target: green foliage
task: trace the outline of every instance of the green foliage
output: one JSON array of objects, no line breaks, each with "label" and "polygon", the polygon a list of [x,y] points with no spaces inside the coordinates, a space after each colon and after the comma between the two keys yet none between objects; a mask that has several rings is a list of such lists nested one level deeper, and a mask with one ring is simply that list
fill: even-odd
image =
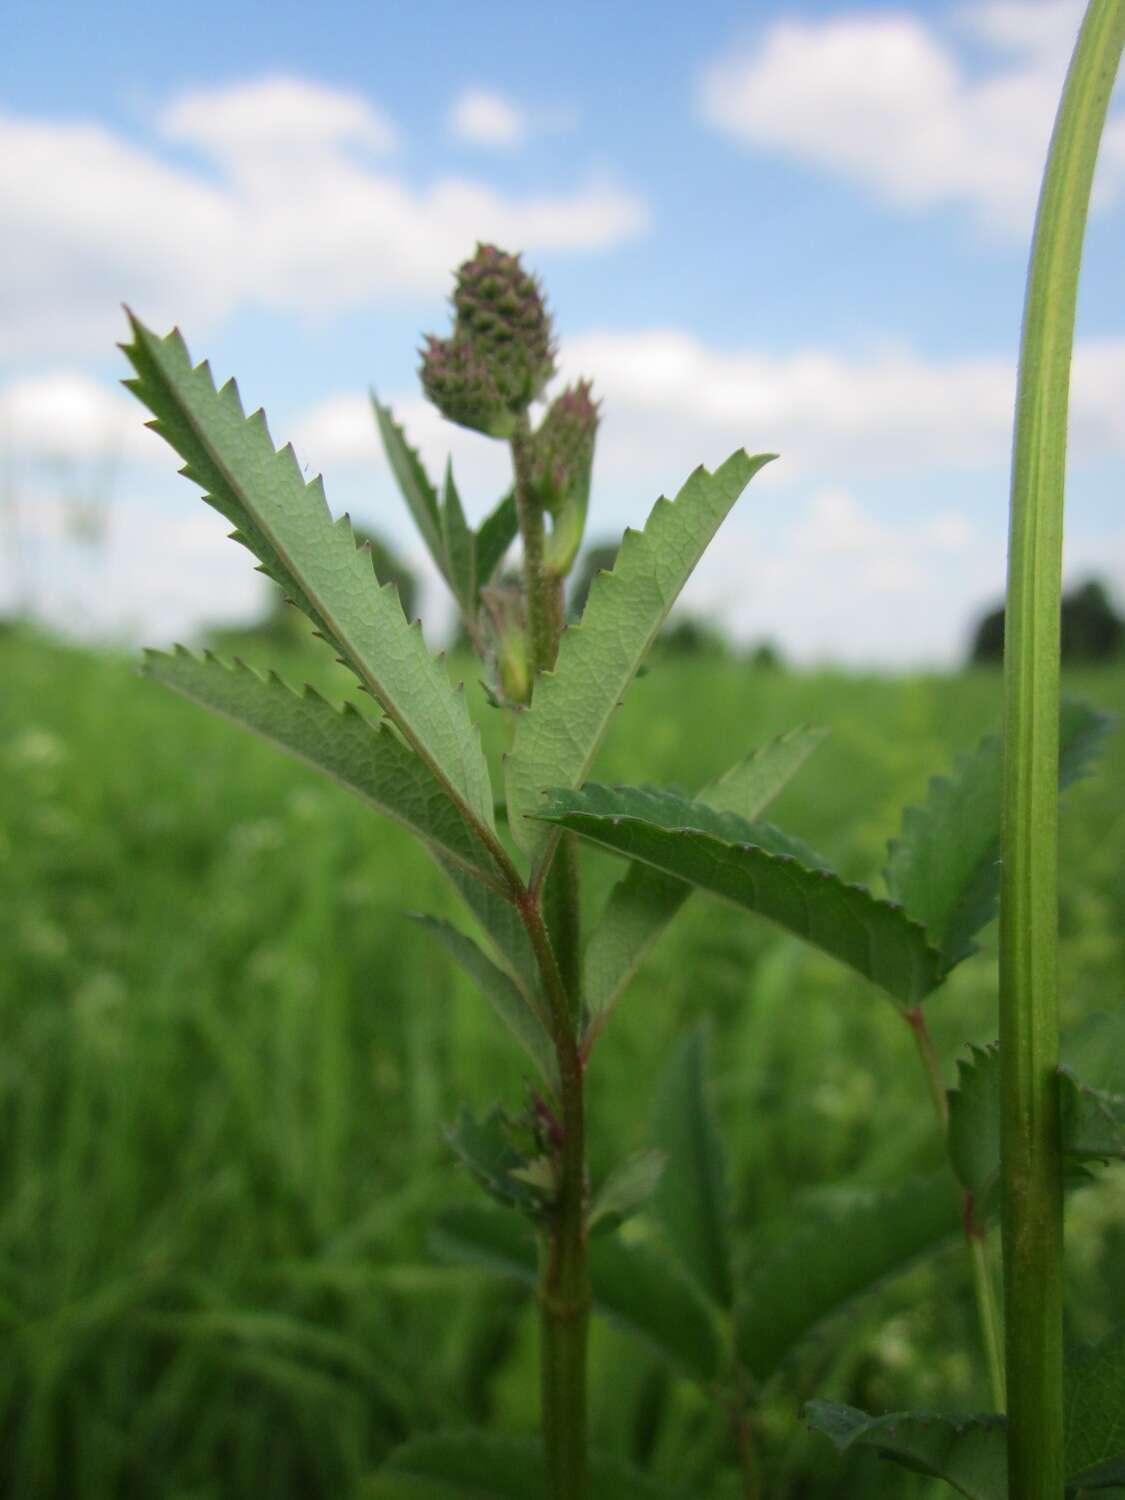
[{"label": "green foliage", "polygon": [[876,1418],[850,1407],[826,1401],[812,1401],[805,1407],[805,1416],[813,1428],[831,1439],[841,1454],[856,1445],[867,1446],[917,1472],[940,1478],[969,1500],[1009,1500],[1005,1423],[1002,1417],[981,1415],[951,1416],[935,1413],[895,1413]]},{"label": "green foliage", "polygon": [[728,1308],[733,1296],[730,1259],[729,1228],[730,1206],[724,1145],[706,1095],[707,1075],[707,1033],[697,1027],[677,1046],[656,1092],[651,1137],[668,1162],[656,1192],[655,1209],[667,1239],[686,1271],[717,1304]]},{"label": "green foliage", "polygon": [[590,1233],[609,1233],[647,1205],[658,1185],[668,1159],[662,1151],[646,1150],[632,1154],[614,1168],[593,1196],[587,1218],[587,1226]]},{"label": "green foliage", "polygon": [[235,525],[238,537],[255,553],[266,570],[338,650],[457,803],[487,829],[493,826],[492,791],[477,731],[469,719],[462,692],[455,690],[426,649],[420,630],[407,624],[392,586],[377,586],[369,557],[356,549],[347,520],[332,522],[318,478],[306,486],[291,448],[275,452],[261,411],[246,419],[233,381],[216,392],[208,366],[193,367],[178,331],[160,340],[132,318],[134,342],[124,347],[138,375],[126,384],[154,414],[153,426],[185,459],[184,475],[203,487],[206,499]]},{"label": "green foliage", "polygon": [[[474,1432],[450,1432],[419,1437],[395,1451],[381,1471],[365,1484],[357,1500],[541,1500],[545,1483],[542,1445],[532,1440],[493,1437]],[[592,1454],[590,1468],[589,1500],[675,1500],[674,1493],[615,1459]]]},{"label": "green foliage", "polygon": [[909,1179],[890,1188],[854,1191],[803,1216],[787,1220],[782,1240],[755,1260],[738,1292],[736,1335],[740,1358],[758,1380],[768,1380],[806,1334],[890,1277],[899,1274],[914,1261],[943,1247],[960,1226],[960,1214],[946,1172],[922,1179]]},{"label": "green foliage", "polygon": [[971,1047],[969,1058],[958,1059],[958,1087],[949,1092],[949,1146],[951,1163],[962,1187],[973,1194],[980,1212],[987,1211],[999,1181],[1001,1161],[1000,1150],[1000,1061],[998,1044]]},{"label": "green foliage", "polygon": [[[690,885],[638,863],[614,886],[605,909],[590,938],[584,958],[584,995],[589,1014],[588,1045],[593,1043],[642,960],[691,893]],[[824,737],[824,731],[811,726],[803,726],[775,737],[699,792],[696,800],[718,811],[730,811],[751,822],[759,818]]]},{"label": "green foliage", "polygon": [[540,868],[553,842],[549,829],[536,827],[529,819],[539,811],[543,794],[552,787],[578,787],[585,781],[614,714],[678,594],[721,523],[752,477],[769,461],[768,455],[752,459],[740,450],[713,475],[697,468],[673,501],[658,500],[642,533],[626,532],[613,572],[596,577],[580,623],[563,634],[555,670],[539,677],[529,710],[520,716],[506,769],[509,823],[514,838]]},{"label": "green foliage", "polygon": [[[937,1414],[928,1412],[894,1413],[876,1418],[839,1403],[815,1401],[806,1404],[805,1415],[813,1428],[831,1439],[841,1453],[855,1445],[867,1445],[910,1469],[940,1478],[970,1500],[1009,1500],[1008,1450],[1005,1418],[998,1416]],[[1065,1491],[1067,1496],[1125,1485],[1125,1334],[1122,1326],[1096,1346],[1072,1351],[1065,1367],[1064,1454]]]},{"label": "green foliage", "polygon": [[732,813],[721,814],[668,793],[636,788],[614,791],[589,783],[582,792],[553,791],[537,817],[578,834],[614,853],[628,857],[762,915],[827,952],[879,986],[904,1007],[921,1001],[945,976],[941,956],[927,943],[924,930],[898,907],[879,900],[863,887],[849,884],[818,864],[809,849],[766,824],[749,824]]},{"label": "green foliage", "polygon": [[[933,778],[925,806],[905,809],[902,835],[891,843],[886,878],[890,896],[926,928],[930,943],[940,949],[950,969],[975,951],[974,937],[996,914],[999,892],[1001,742],[991,735],[970,755],[958,757],[952,776]],[[1111,725],[1108,719],[1083,703],[1064,703],[1060,719],[1059,784],[1064,789],[1087,772]]]},{"label": "green foliage", "polygon": [[373,723],[348,702],[338,711],[310,685],[298,696],[274,672],[263,678],[239,661],[226,668],[209,652],[201,659],[180,647],[171,654],[147,651],[143,674],[257,734],[353,792],[372,807],[410,829],[435,851],[490,885],[500,880],[495,862],[474,827],[453,802],[427,765],[407,748],[384,723]]},{"label": "green foliage", "polygon": [[[642,1243],[626,1243],[616,1236],[598,1236],[590,1242],[590,1270],[595,1310],[625,1329],[679,1371],[704,1384],[716,1379],[720,1366],[720,1349],[713,1311],[695,1287],[666,1258]],[[448,1260],[474,1265],[534,1286],[537,1274],[536,1246],[523,1221],[511,1215],[473,1206],[448,1210],[439,1215],[430,1240],[436,1253]]]},{"label": "green foliage", "polygon": [[456,1122],[446,1133],[447,1139],[459,1158],[485,1190],[497,1200],[534,1217],[543,1211],[547,1195],[528,1180],[529,1159],[515,1148],[514,1142],[515,1130],[498,1105],[479,1120],[463,1105]]},{"label": "green foliage", "polygon": [[443,920],[423,914],[415,914],[413,919],[438,942],[470,977],[493,1008],[499,1018],[533,1062],[543,1079],[555,1094],[558,1090],[558,1068],[546,1017],[505,973],[488,959],[471,939]]}]

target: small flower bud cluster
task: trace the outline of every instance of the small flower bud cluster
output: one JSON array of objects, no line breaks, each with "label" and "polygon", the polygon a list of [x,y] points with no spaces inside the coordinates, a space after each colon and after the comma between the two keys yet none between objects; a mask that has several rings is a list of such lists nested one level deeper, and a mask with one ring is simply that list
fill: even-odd
[{"label": "small flower bud cluster", "polygon": [[423,351],[420,373],[425,394],[449,420],[500,439],[512,435],[517,419],[542,392],[555,369],[551,325],[537,281],[523,270],[518,257],[490,245],[478,245],[476,255],[460,267],[452,300],[456,319],[449,339],[430,336]]}]

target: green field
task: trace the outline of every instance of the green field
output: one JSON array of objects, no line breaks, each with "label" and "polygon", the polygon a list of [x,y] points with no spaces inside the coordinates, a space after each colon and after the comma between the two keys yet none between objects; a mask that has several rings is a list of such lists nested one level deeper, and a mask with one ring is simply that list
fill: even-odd
[{"label": "green field", "polygon": [[[0,1494],[44,1500],[348,1498],[396,1443],[426,1429],[473,1424],[519,1435],[536,1425],[535,1313],[525,1289],[442,1261],[427,1231],[444,1204],[478,1200],[441,1136],[459,1102],[521,1101],[521,1061],[483,1003],[403,912],[426,909],[464,920],[441,876],[406,836],[281,754],[138,679],[130,660],[69,649],[11,629],[0,637],[0,1330]],[[634,984],[596,1057],[590,1084],[592,1174],[646,1141],[654,1085],[676,1039],[694,1021],[710,1018],[716,1106],[729,1142],[743,1264],[801,1201],[937,1165],[941,1150],[908,1030],[872,988],[760,922],[695,897]],[[730,661],[659,662],[635,687],[597,769],[600,778],[696,786],[768,736],[807,720],[830,726],[830,736],[772,812],[852,878],[875,882],[900,809],[999,719],[999,675],[887,677],[756,672]],[[816,1393],[879,1409],[988,1407],[967,1278],[955,1247],[870,1296],[810,1342],[764,1395],[757,1428],[766,1497],[924,1496],[934,1487],[866,1456],[842,1464],[795,1420],[800,1401]],[[598,1323],[593,1343],[592,1422],[595,1442],[706,1500],[742,1496],[731,1441],[709,1398],[623,1331]],[[1125,734],[1114,735],[1096,776],[1069,793],[1064,816],[1061,955],[1066,1018],[1120,1002],[1125,974]],[[1075,1336],[1094,1337],[1125,1317],[1125,1179],[1118,1170],[1070,1203],[1070,1319]],[[995,932],[928,1005],[949,1082],[960,1047],[995,1036]],[[1125,710],[1125,668],[1073,675],[1066,688],[1119,717]],[[282,675],[345,687],[317,657],[291,657]],[[593,855],[585,896],[594,911],[615,867]],[[501,717],[481,707],[491,750],[500,755]]]}]

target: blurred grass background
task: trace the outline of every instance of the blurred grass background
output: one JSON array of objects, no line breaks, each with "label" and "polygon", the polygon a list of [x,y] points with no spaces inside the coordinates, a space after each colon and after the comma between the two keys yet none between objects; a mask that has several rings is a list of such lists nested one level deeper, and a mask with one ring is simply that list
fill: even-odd
[{"label": "blurred grass background", "polygon": [[[459,1101],[520,1103],[524,1070],[481,999],[401,913],[428,909],[469,925],[439,873],[407,836],[266,745],[139,680],[130,659],[71,648],[11,627],[0,636],[0,1494],[47,1500],[349,1497],[395,1443],[426,1428],[471,1423],[519,1434],[536,1426],[535,1321],[527,1293],[483,1274],[441,1265],[427,1247],[427,1228],[440,1206],[477,1197],[441,1139]],[[764,924],[696,897],[634,983],[596,1056],[590,1080],[593,1175],[644,1141],[657,1074],[688,1024],[712,1019],[715,1099],[730,1148],[742,1256],[803,1198],[846,1184],[884,1182],[940,1160],[932,1116],[907,1029],[873,989]],[[998,673],[897,678],[756,670],[735,661],[663,660],[636,685],[598,765],[599,778],[696,786],[769,736],[805,720],[830,725],[831,735],[772,812],[854,878],[875,883],[902,807],[999,720]],[[766,1497],[918,1497],[945,1492],[863,1453],[843,1465],[795,1420],[800,1401],[815,1393],[873,1408],[987,1408],[966,1273],[956,1251],[908,1272],[810,1342],[765,1396],[759,1422]],[[742,1494],[725,1432],[707,1398],[622,1333],[600,1324],[593,1339],[592,1422],[596,1441],[707,1500]],[[1115,733],[1097,775],[1068,794],[1063,833],[1062,974],[1067,1018],[1121,1002],[1125,913],[1125,736]],[[1091,1338],[1125,1317],[1125,1180],[1118,1170],[1070,1203],[1070,1327]],[[961,1046],[995,1037],[995,934],[927,1005],[949,1082]],[[1069,673],[1067,690],[1120,717],[1125,709],[1125,667]],[[289,681],[347,689],[323,657],[292,650],[275,664]],[[616,867],[592,854],[584,897],[594,913]],[[503,722],[476,698],[492,755],[502,750]]]}]

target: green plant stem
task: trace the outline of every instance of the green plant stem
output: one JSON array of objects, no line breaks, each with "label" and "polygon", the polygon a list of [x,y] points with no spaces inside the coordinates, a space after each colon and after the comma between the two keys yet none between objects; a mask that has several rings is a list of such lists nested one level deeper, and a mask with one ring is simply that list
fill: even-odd
[{"label": "green plant stem", "polygon": [[558,1197],[542,1237],[538,1295],[540,1311],[541,1347],[540,1355],[547,1500],[584,1500],[587,1484],[586,1419],[586,1367],[589,1314],[591,1299],[585,1228],[585,1167],[583,1070],[568,996],[538,903],[529,892],[521,910],[534,949],[547,996],[560,1074],[561,1139],[558,1150]]},{"label": "green plant stem", "polygon": [[556,581],[549,576],[544,566],[545,527],[543,511],[534,497],[530,478],[531,456],[531,437],[528,419],[524,414],[510,440],[514,475],[514,489],[523,553],[523,562],[528,619],[532,679],[541,672],[554,666],[560,622],[555,597]]},{"label": "green plant stem", "polygon": [[[565,838],[557,845],[553,866],[544,870],[549,882],[524,891],[517,902],[534,949],[547,1000],[560,1080],[560,1140],[557,1144],[558,1194],[552,1213],[541,1234],[539,1282],[541,1391],[547,1500],[585,1500],[588,1479],[586,1394],[588,1329],[591,1295],[587,1258],[584,1099],[584,1067],[579,1048],[580,996],[580,939],[577,852],[574,838]],[[523,415],[511,440],[515,494],[523,551],[532,680],[554,666],[563,621],[561,581],[544,568],[544,517],[532,493],[530,478],[531,439],[528,419]]]},{"label": "green plant stem", "polygon": [[1004,753],[1000,983],[1004,1273],[1007,1341],[1009,1481],[1011,1500],[1058,1500],[1063,1493],[1062,1172],[1058,1102],[1057,903],[1057,806],[1061,561],[1069,377],[1082,246],[1097,151],[1125,35],[1125,0],[1091,0],[1069,70],[1054,131],[1036,220],[1023,320],[1013,455],[1004,681]]},{"label": "green plant stem", "polygon": [[[995,1288],[987,1256],[987,1241],[984,1229],[976,1222],[973,1195],[963,1191],[961,1204],[967,1254],[994,1410],[1002,1413],[1006,1408],[1006,1391],[1003,1335]],[[922,1006],[917,1005],[904,1013],[904,1018],[911,1027],[942,1135],[947,1137],[949,1125],[949,1103],[938,1057]]]}]

